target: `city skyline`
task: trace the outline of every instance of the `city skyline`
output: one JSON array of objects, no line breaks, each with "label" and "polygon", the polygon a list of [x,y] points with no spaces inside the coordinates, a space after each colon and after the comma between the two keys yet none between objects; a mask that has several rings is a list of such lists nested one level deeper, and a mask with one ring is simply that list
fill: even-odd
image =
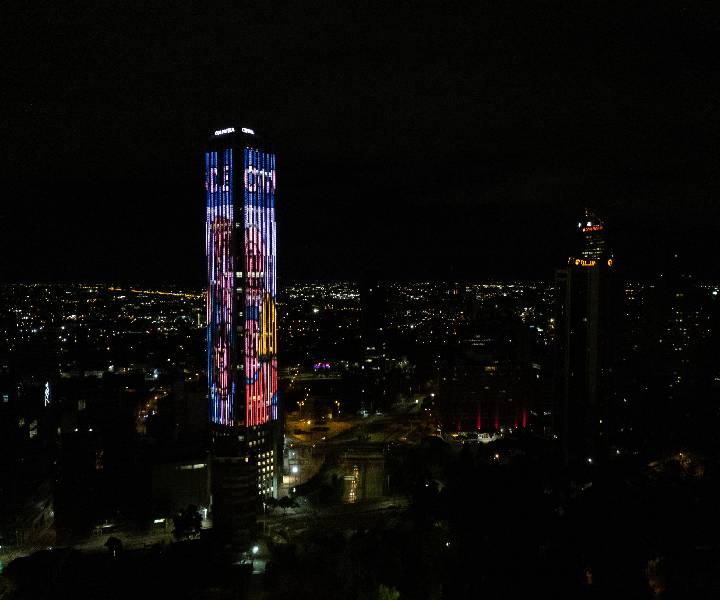
[{"label": "city skyline", "polygon": [[0,600],[83,598],[435,600],[447,598],[712,598],[720,571],[720,445],[720,261],[714,260],[720,235],[720,69],[720,8],[711,4],[581,3],[554,0],[521,7],[508,3],[335,3],[192,5],[31,4],[6,10],[0,128],[4,143],[0,171],[0,324]]}]

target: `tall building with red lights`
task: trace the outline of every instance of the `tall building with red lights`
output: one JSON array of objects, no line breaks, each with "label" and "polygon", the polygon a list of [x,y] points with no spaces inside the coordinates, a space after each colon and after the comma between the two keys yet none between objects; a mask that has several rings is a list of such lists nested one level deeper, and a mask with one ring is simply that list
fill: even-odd
[{"label": "tall building with red lights", "polygon": [[577,224],[583,239],[580,254],[583,259],[590,260],[598,260],[611,258],[611,256],[606,256],[605,224],[588,209],[585,209],[584,219]]},{"label": "tall building with red lights", "polygon": [[277,378],[276,243],[275,196],[276,184],[275,156],[252,129],[228,127],[214,132],[205,154],[207,290],[207,334],[208,390],[212,461],[211,482],[214,528],[232,551],[239,551],[250,537],[260,498],[277,493],[279,443]]},{"label": "tall building with red lights", "polygon": [[569,257],[567,265],[556,271],[555,285],[556,295],[553,430],[560,442],[565,462],[593,464],[607,452],[612,421],[611,382],[619,316],[618,292],[621,292],[612,256],[606,247],[605,226],[595,215],[586,210],[585,218],[577,224],[582,237],[577,255]]}]

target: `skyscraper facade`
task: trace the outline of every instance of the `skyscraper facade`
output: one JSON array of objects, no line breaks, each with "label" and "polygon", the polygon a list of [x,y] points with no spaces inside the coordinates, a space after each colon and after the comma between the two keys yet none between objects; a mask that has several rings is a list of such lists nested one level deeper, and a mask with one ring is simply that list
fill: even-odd
[{"label": "skyscraper facade", "polygon": [[276,242],[275,196],[276,184],[275,158],[252,129],[231,127],[215,131],[205,155],[206,215],[206,250],[208,273],[207,306],[207,344],[209,417],[211,426],[212,478],[214,527],[236,536],[250,528],[258,497],[277,494],[278,403],[277,384]]}]

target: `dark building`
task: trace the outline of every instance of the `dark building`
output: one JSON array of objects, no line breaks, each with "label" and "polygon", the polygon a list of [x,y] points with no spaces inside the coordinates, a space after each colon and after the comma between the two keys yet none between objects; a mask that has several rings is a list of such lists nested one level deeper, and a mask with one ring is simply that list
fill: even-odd
[{"label": "dark building", "polygon": [[454,437],[476,437],[481,434],[493,435],[523,430],[528,427],[532,401],[537,395],[537,371],[533,366],[528,348],[528,330],[517,317],[508,312],[487,307],[470,314],[463,333],[449,351],[446,363],[441,370],[439,381],[439,403],[442,428],[446,435]]},{"label": "dark building", "polygon": [[211,487],[214,534],[227,558],[235,562],[247,548],[253,534],[254,519],[263,496],[276,495],[280,438],[278,415],[277,368],[275,169],[275,157],[252,129],[231,127],[214,132],[205,155],[206,196],[207,200],[206,249],[208,270],[207,315],[208,386],[211,435]]},{"label": "dark building", "polygon": [[553,432],[560,441],[565,462],[573,463],[584,461],[592,463],[606,452],[613,419],[610,382],[613,368],[613,347],[618,325],[618,294],[621,290],[617,278],[613,258],[606,246],[605,225],[587,210],[585,220],[577,224],[583,239],[578,255],[568,258],[568,265],[556,272],[556,298]]},{"label": "dark building", "polygon": [[716,444],[717,419],[720,413],[717,408],[720,391],[720,370],[717,359],[720,348],[720,318],[717,289],[699,281],[691,269],[692,265],[683,264],[677,251],[672,250],[658,261],[661,271],[643,293],[643,309],[633,346],[637,374],[630,400],[635,410],[633,415],[636,428],[643,433],[650,446],[659,449],[674,449],[691,441],[693,445],[711,448]]},{"label": "dark building", "polygon": [[375,273],[366,273],[360,286],[361,320],[361,359],[362,383],[361,410],[371,412],[388,409],[390,402],[387,386],[387,334],[385,326],[388,302],[386,286],[381,282],[379,276]]}]

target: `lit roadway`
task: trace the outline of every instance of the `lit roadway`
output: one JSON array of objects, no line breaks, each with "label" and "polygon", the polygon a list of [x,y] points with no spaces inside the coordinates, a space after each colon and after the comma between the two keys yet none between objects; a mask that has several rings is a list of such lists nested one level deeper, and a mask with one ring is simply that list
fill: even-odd
[{"label": "lit roadway", "polygon": [[[402,412],[396,412],[385,415],[372,415],[365,418],[358,418],[354,424],[349,428],[325,440],[326,434],[320,434],[320,438],[309,441],[298,441],[295,446],[307,446],[332,448],[354,442],[373,444],[386,444],[392,442],[403,442],[418,441],[427,425],[423,422],[419,412],[415,411],[416,405],[412,405]],[[358,436],[361,432],[367,434],[369,438],[361,441]],[[366,427],[369,431],[363,431]]]},{"label": "lit roadway", "polygon": [[275,513],[259,519],[259,522],[265,526],[268,535],[278,535],[287,541],[307,531],[318,531],[356,529],[381,524],[386,524],[392,519],[396,518],[405,511],[409,500],[404,496],[386,496],[381,498],[365,500],[357,503],[347,503],[315,508],[308,507],[301,504],[299,509],[291,509],[287,514],[283,514],[281,509],[276,509]]},{"label": "lit roadway", "polygon": [[152,415],[156,413],[157,407],[157,402],[167,396],[169,392],[160,388],[159,392],[150,397],[147,401],[138,408],[136,422],[136,430],[140,433],[145,433],[147,419]]}]

